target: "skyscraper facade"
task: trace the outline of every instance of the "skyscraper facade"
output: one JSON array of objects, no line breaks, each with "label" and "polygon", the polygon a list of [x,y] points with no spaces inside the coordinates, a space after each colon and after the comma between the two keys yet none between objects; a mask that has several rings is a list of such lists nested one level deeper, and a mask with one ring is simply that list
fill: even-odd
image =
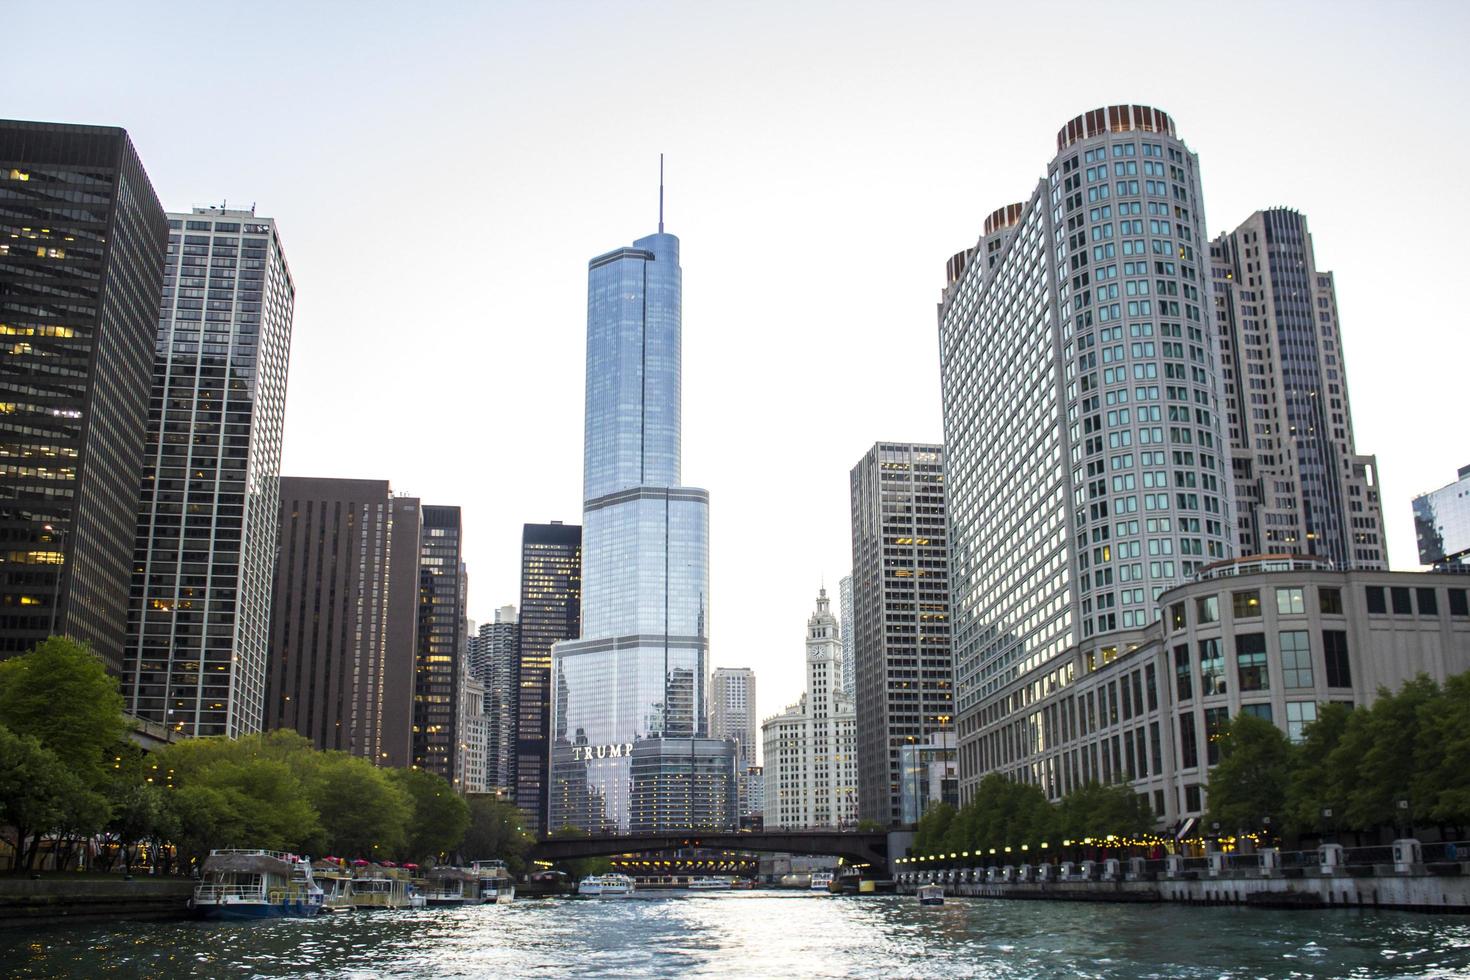
[{"label": "skyscraper facade", "polygon": [[387,481],[285,477],[279,480],[279,544],[275,562],[269,638],[265,727],[295,729],[320,749],[342,751],[385,765],[408,766],[412,757],[412,718],[419,607],[418,555],[420,544],[419,502],[414,498],[394,497]]},{"label": "skyscraper facade", "polygon": [[855,826],[858,816],[858,770],[854,705],[841,688],[842,648],[837,617],[832,615],[826,589],[821,589],[806,631],[806,689],[798,702],[762,724],[765,757],[763,802],[765,829],[843,828]]},{"label": "skyscraper facade", "polygon": [[560,829],[560,825],[547,825],[547,785],[550,737],[552,648],[557,642],[577,637],[580,633],[582,581],[582,527],[554,522],[524,525],[521,558],[521,604],[518,636],[519,656],[514,710],[513,763],[514,801],[526,817],[531,834]]},{"label": "skyscraper facade", "polygon": [[1157,597],[1207,564],[1234,554],[1228,445],[1222,423],[1219,352],[1209,317],[1208,260],[1197,160],[1165,113],[1145,106],[1110,106],[1077,116],[1058,133],[1056,155],[1028,199],[990,214],[977,245],[950,259],[939,319],[955,642],[955,685],[962,800],[987,771],[979,749],[983,739],[1019,738],[1025,750],[1007,770],[1059,797],[1064,765],[1049,740],[1020,735],[1041,725],[1031,704],[1129,651],[1130,636],[1157,618]]},{"label": "skyscraper facade", "polygon": [[130,712],[188,736],[225,735],[233,737],[259,730],[263,724],[272,580],[276,562],[279,477],[294,287],[274,222],[248,211],[196,207],[191,213],[170,214],[168,247],[154,360],[145,463],[141,487],[122,688]]},{"label": "skyscraper facade", "polygon": [[1457,567],[1470,566],[1470,465],[1459,468],[1457,481],[1414,498],[1413,505],[1419,561],[1441,570],[1453,570]]},{"label": "skyscraper facade", "polygon": [[735,805],[733,758],[730,743],[708,738],[706,683],[708,666],[708,497],[706,491],[680,486],[681,282],[678,239],[663,232],[659,232],[589,262],[584,481],[582,629],[580,639],[557,644],[553,652],[550,824],[613,833],[733,824]]},{"label": "skyscraper facade", "polygon": [[494,622],[481,624],[467,639],[467,654],[471,673],[483,689],[483,713],[485,717],[486,791],[509,796],[513,786],[515,685],[517,680],[519,648],[519,625],[515,605],[507,605],[496,609]]},{"label": "skyscraper facade", "polygon": [[758,758],[756,680],[754,672],[749,668],[716,668],[711,678],[710,693],[710,735],[715,738],[733,740],[737,743],[736,764],[738,812],[742,819],[751,816],[751,808],[747,769],[756,764]]},{"label": "skyscraper facade", "polygon": [[1211,270],[1236,506],[1237,546],[1240,555],[1294,553],[1321,557],[1341,568],[1387,569],[1387,555],[1375,457],[1356,452],[1333,275],[1318,270],[1305,216],[1293,210],[1276,208],[1254,213],[1233,232],[1220,235],[1210,245]]},{"label": "skyscraper facade", "polygon": [[457,755],[460,736],[458,721],[462,712],[461,687],[466,631],[466,583],[462,555],[461,514],[458,506],[423,505],[418,569],[419,581],[418,631],[414,686],[413,729],[413,766],[431,771],[458,786],[459,761]]},{"label": "skyscraper facade", "polygon": [[856,694],[855,672],[856,666],[856,659],[854,647],[853,588],[852,575],[846,575],[839,580],[839,617],[843,654],[841,687],[848,696],[855,700]]},{"label": "skyscraper facade", "polygon": [[0,658],[21,654],[53,632],[86,641],[114,674],[121,671],[153,360],[168,222],[126,131],[116,128],[0,120],[0,347],[6,356],[0,378],[0,549]]},{"label": "skyscraper facade", "polygon": [[[887,826],[901,822],[900,748],[925,741],[935,732],[952,730],[953,701],[949,611],[949,548],[945,513],[944,446],[885,442],[876,444],[850,472],[853,574],[852,575],[856,698],[859,817]],[[766,758],[768,821],[774,805],[770,791],[772,760]]]}]

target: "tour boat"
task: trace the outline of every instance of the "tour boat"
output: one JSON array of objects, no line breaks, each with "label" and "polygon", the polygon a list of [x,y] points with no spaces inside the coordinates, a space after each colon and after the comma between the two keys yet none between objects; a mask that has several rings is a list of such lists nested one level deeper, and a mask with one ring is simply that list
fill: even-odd
[{"label": "tour boat", "polygon": [[213,919],[241,919],[279,917],[313,917],[323,909],[324,894],[313,878],[310,859],[280,852],[252,849],[215,849],[205,861],[202,880],[195,889],[191,907],[203,917]]},{"label": "tour boat", "polygon": [[733,886],[728,879],[711,877],[696,877],[688,879],[687,886],[688,890],[728,890]]},{"label": "tour boat", "polygon": [[830,886],[833,880],[833,875],[829,872],[815,872],[811,874],[810,887],[810,891],[819,891],[825,893],[830,891]]},{"label": "tour boat", "polygon": [[943,887],[936,884],[928,884],[917,889],[917,896],[920,905],[943,905],[945,900]]},{"label": "tour boat", "polygon": [[600,876],[589,875],[581,879],[577,887],[577,895],[596,897],[601,894],[602,880]]},{"label": "tour boat", "polygon": [[597,893],[600,898],[619,898],[631,896],[636,889],[635,883],[631,877],[621,874],[607,874],[599,877],[599,886]]},{"label": "tour boat", "polygon": [[495,860],[483,860],[472,863],[472,871],[478,878],[480,904],[497,904],[513,902],[515,894],[515,884],[503,861]]}]

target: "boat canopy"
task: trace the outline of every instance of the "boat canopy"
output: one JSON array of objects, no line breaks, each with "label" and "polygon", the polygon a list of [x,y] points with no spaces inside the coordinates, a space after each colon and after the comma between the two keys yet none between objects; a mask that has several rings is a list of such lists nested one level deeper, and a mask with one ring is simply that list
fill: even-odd
[{"label": "boat canopy", "polygon": [[274,874],[288,877],[291,873],[292,865],[284,859],[261,853],[252,854],[244,853],[211,854],[206,860],[203,867],[204,872],[237,872],[257,874]]}]

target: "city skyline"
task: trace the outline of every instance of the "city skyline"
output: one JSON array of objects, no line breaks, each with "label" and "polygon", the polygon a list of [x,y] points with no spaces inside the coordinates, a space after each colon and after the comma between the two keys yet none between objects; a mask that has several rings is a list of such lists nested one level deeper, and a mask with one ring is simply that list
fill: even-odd
[{"label": "city skyline", "polygon": [[[875,440],[935,441],[941,436],[933,310],[942,258],[971,245],[979,218],[1037,179],[1055,123],[1103,103],[1146,103],[1170,112],[1205,159],[1206,231],[1213,239],[1261,209],[1283,204],[1310,216],[1319,267],[1335,272],[1358,443],[1380,456],[1389,549],[1395,568],[1416,568],[1410,501],[1458,467],[1464,450],[1431,448],[1435,426],[1409,423],[1406,392],[1427,417],[1449,417],[1451,393],[1420,378],[1423,360],[1451,362],[1466,350],[1441,299],[1388,285],[1414,280],[1415,255],[1458,256],[1463,204],[1401,179],[1404,160],[1454,157],[1465,139],[1438,126],[1435,91],[1464,90],[1465,67],[1442,56],[1466,14],[1444,6],[1323,23],[1318,6],[1271,20],[1272,39],[1297,49],[1301,89],[1314,111],[1247,116],[1220,108],[1218,84],[1142,76],[1085,93],[1050,82],[1023,105],[968,104],[964,51],[988,21],[956,10],[942,33],[929,16],[898,24],[861,7],[842,23],[840,53],[809,64],[801,51],[832,24],[820,14],[753,10],[739,24],[649,23],[645,13],[589,15],[573,27],[575,41],[612,25],[646,52],[664,50],[689,79],[690,96],[659,95],[659,122],[599,146],[600,181],[575,180],[587,163],[522,111],[496,98],[464,125],[466,102],[436,94],[420,124],[407,121],[417,102],[391,90],[434,51],[457,46],[444,22],[427,21],[400,37],[403,65],[377,78],[328,58],[343,78],[324,94],[355,92],[382,105],[309,99],[273,140],[227,153],[186,142],[176,120],[224,82],[182,92],[165,107],[145,77],[124,78],[104,92],[87,72],[15,98],[12,116],[127,126],[167,209],[184,210],[220,189],[254,199],[281,224],[301,286],[282,472],[289,475],[388,478],[421,498],[463,505],[472,619],[516,598],[518,527],[527,520],[576,520],[578,508],[577,400],[533,399],[546,413],[522,433],[516,406],[534,401],[516,378],[491,387],[474,382],[483,360],[463,357],[465,375],[443,374],[394,342],[404,322],[484,340],[477,352],[520,364],[574,349],[582,323],[575,271],[595,247],[651,220],[657,150],[670,151],[670,211],[690,244],[689,331],[687,425],[719,436],[688,445],[686,464],[721,502],[711,526],[713,616],[721,623],[710,666],[751,665],[764,679],[759,716],[772,715],[799,687],[800,664],[766,647],[737,611],[760,603],[782,624],[805,616],[809,580],[848,572],[843,480],[852,459]],[[405,282],[360,291],[371,256],[409,224],[402,210],[357,207],[384,173],[442,160],[442,180],[465,184],[490,131],[505,135],[488,149],[492,190],[464,205],[459,217],[483,230],[462,255],[432,257],[473,289],[474,270],[492,269],[485,313],[457,322],[419,309],[419,259],[397,256]],[[589,97],[578,74],[557,83],[565,55],[549,46],[560,25],[520,7],[458,31],[481,44],[498,29],[528,49],[521,55],[495,40],[486,56],[464,58],[457,78],[494,93],[504,72],[529,71],[526,83],[544,88],[540,112],[568,123],[579,141],[606,135],[603,96]],[[332,423],[345,412],[379,419],[425,394],[431,372],[442,412],[509,433],[507,452],[539,470],[523,487],[494,488],[456,451],[461,427],[366,443]],[[384,25],[371,9],[358,25],[308,13],[296,39],[278,38],[263,24],[232,25],[234,37],[277,43],[288,70],[268,84],[312,88],[307,48],[340,28],[342,53]],[[1384,250],[1363,215],[1379,204],[1373,187],[1392,187],[1404,212],[1437,207],[1446,220],[1425,228],[1420,250]],[[786,237],[804,240],[800,260],[766,271],[766,288],[741,295],[742,254],[769,235],[778,215]],[[736,89],[719,84],[737,45],[710,37],[780,27],[765,49],[770,78]],[[1392,139],[1355,141],[1350,169],[1317,167],[1326,147],[1349,136],[1338,124],[1392,106],[1402,121]],[[823,362],[825,378],[876,378],[883,349],[898,351],[915,369],[884,381],[882,404],[806,381],[812,363]],[[766,556],[758,529],[784,512],[801,515],[788,567],[757,577]],[[351,128],[368,119],[414,127],[413,149],[369,153]],[[903,241],[887,275],[871,278],[837,243]],[[1252,44],[1262,23],[1248,16],[1202,38],[1205,57]],[[147,45],[174,45],[215,28],[209,13],[189,13],[159,28]],[[754,453],[790,474],[799,494],[772,501],[760,493]],[[766,403],[739,431],[718,424],[728,405],[757,389]],[[1264,100],[1284,83],[1241,78],[1237,101]],[[821,431],[822,438],[782,441],[779,415]],[[703,68],[669,42],[682,31],[696,34],[688,49],[714,53]],[[683,98],[712,98],[718,124],[687,111]],[[138,37],[100,8],[99,34]],[[11,16],[17,37],[44,28],[22,10]],[[886,56],[869,80],[855,51]],[[368,43],[365,65],[380,69],[388,49]],[[183,45],[182,64],[203,69],[203,50]],[[581,368],[573,362],[557,383],[576,391]],[[266,167],[286,146],[297,167]],[[731,149],[731,131],[751,134],[750,147]],[[251,44],[209,56],[241,60]],[[904,72],[929,51],[934,68]],[[95,48],[92,63],[106,70],[110,56]],[[835,156],[819,144],[842,132]],[[584,71],[609,68],[598,53]],[[1355,73],[1365,58],[1384,70]],[[1031,44],[1001,57],[1024,60]]]}]

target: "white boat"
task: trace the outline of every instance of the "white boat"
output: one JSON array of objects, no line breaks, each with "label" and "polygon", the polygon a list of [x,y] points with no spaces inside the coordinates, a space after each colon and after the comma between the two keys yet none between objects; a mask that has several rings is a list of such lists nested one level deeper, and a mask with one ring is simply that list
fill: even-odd
[{"label": "white boat", "polygon": [[283,917],[313,917],[322,911],[325,895],[313,878],[310,859],[275,851],[248,849],[217,849],[205,860],[202,881],[195,889],[191,904],[193,909],[207,919],[237,919]]},{"label": "white boat", "polygon": [[830,886],[833,880],[833,875],[828,872],[813,872],[810,878],[810,891],[826,893],[830,891]]},{"label": "white boat", "polygon": [[944,891],[942,885],[928,884],[917,889],[917,896],[920,905],[944,905]]},{"label": "white boat", "polygon": [[313,877],[323,890],[323,911],[330,912],[351,911],[355,906],[355,881],[351,872],[338,864],[323,862],[313,868]]},{"label": "white boat", "polygon": [[730,879],[710,877],[695,877],[689,879],[687,883],[687,889],[696,891],[715,890],[730,890],[732,886]]},{"label": "white boat", "polygon": [[476,900],[475,889],[479,881],[472,872],[456,867],[437,867],[430,870],[427,876],[427,886],[423,892],[427,906],[460,905]]},{"label": "white boat", "polygon": [[585,877],[578,883],[577,890],[577,895],[596,897],[600,895],[602,886],[602,880],[601,876],[590,875]]},{"label": "white boat", "polygon": [[424,906],[423,896],[416,893],[408,877],[391,874],[394,869],[383,869],[377,872],[368,872],[353,880],[353,904],[355,909],[393,909]]},{"label": "white boat", "polygon": [[631,896],[636,889],[635,883],[631,877],[621,874],[607,874],[600,877],[600,887],[598,892],[599,898],[619,898]]},{"label": "white boat", "polygon": [[471,869],[478,879],[479,898],[480,904],[500,904],[509,903],[514,900],[515,890],[514,880],[509,873],[504,862],[499,860],[482,860],[473,862]]}]

